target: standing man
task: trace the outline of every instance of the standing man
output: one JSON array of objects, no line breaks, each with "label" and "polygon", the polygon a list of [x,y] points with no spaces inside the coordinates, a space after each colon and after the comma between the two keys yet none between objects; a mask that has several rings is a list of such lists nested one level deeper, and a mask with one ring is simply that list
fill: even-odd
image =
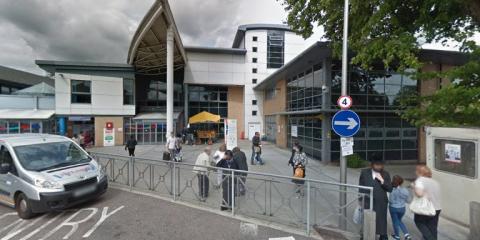
[{"label": "standing man", "polygon": [[228,150],[227,150],[224,155],[223,159],[219,161],[216,165],[216,167],[223,168],[222,173],[223,173],[222,188],[222,196],[223,198],[221,206],[221,210],[223,211],[227,210],[231,210],[233,206],[232,205],[233,201],[232,194],[232,181],[236,181],[232,177],[231,171],[239,168],[233,160],[233,155],[232,151]]},{"label": "standing man", "polygon": [[197,157],[193,171],[193,172],[197,174],[199,191],[200,201],[204,202],[208,196],[209,191],[209,187],[208,168],[210,166],[211,162],[210,158],[211,150],[210,146],[209,146],[204,149],[204,151]]},{"label": "standing man", "polygon": [[[384,170],[384,163],[382,159],[379,155],[373,155],[371,159],[371,168],[362,170],[359,180],[359,185],[373,188],[373,209],[376,213],[376,234],[380,236],[379,240],[388,240],[387,229],[387,218],[388,200],[387,193],[392,192],[393,186],[392,188],[391,180],[390,176],[388,172]],[[364,205],[365,209],[370,209],[370,202],[369,195],[366,195]],[[369,194],[369,190],[360,190],[360,193]]]},{"label": "standing man", "polygon": [[137,144],[137,140],[135,139],[134,135],[131,135],[129,139],[127,141],[125,146],[125,150],[129,149],[128,150],[129,156],[134,157],[135,157],[135,149]]},{"label": "standing man", "polygon": [[257,162],[261,165],[263,165],[263,162],[261,158],[261,143],[260,134],[259,132],[255,132],[255,134],[253,138],[252,139],[252,150],[251,161],[251,165],[255,165],[255,162]]},{"label": "standing man", "polygon": [[175,161],[174,160],[176,149],[177,142],[175,136],[173,132],[172,131],[167,139],[166,144],[166,148],[170,155],[170,160],[173,161]]},{"label": "standing man", "polygon": [[[233,151],[233,159],[234,161],[237,165],[239,169],[240,170],[244,171],[248,171],[248,165],[246,155],[243,151],[241,151],[239,147],[235,147],[232,151]],[[239,173],[239,180],[240,180],[238,184],[239,191],[237,192],[241,195],[245,195],[246,190],[245,186],[246,182],[247,173]]]}]

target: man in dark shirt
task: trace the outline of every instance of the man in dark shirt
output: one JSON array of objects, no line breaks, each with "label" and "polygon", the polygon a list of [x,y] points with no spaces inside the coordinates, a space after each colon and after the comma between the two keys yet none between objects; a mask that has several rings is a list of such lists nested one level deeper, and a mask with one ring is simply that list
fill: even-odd
[{"label": "man in dark shirt", "polygon": [[131,134],[130,139],[128,139],[126,144],[125,146],[125,150],[129,149],[128,150],[129,156],[130,156],[134,157],[135,155],[135,148],[137,144],[137,142],[134,136],[132,135]]},{"label": "man in dark shirt", "polygon": [[260,134],[259,132],[255,132],[255,134],[253,138],[252,139],[252,150],[251,161],[251,165],[255,165],[255,162],[257,162],[261,165],[263,165],[263,162],[261,158],[261,143]]},{"label": "man in dark shirt", "polygon": [[[248,171],[248,167],[247,160],[245,153],[241,151],[239,147],[235,147],[232,151],[233,151],[233,160],[237,165],[239,169],[240,170],[244,171]],[[247,173],[242,172],[237,175],[240,176],[236,179],[241,181],[238,182],[238,192],[240,195],[244,195],[246,191],[245,185],[246,183],[246,179]]]}]

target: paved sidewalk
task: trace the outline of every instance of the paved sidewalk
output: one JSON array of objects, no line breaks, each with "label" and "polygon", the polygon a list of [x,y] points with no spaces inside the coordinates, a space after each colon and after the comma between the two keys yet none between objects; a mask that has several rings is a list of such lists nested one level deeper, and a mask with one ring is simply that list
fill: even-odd
[{"label": "paved sidewalk", "polygon": [[[257,165],[249,166],[249,171],[267,173],[288,176],[292,176],[292,168],[287,164],[291,153],[287,150],[278,148],[273,145],[268,143],[264,143],[264,147],[262,151],[262,157],[266,164],[262,166]],[[339,172],[339,167],[332,165],[323,165],[320,161],[310,160],[307,166],[306,174],[308,178],[324,181],[334,182],[338,182]],[[441,219],[439,229],[439,239],[446,240],[456,240],[467,239],[468,233],[468,229],[453,223],[445,219]],[[141,145],[137,147],[136,156],[141,158],[154,159],[160,159],[164,150],[164,146],[160,145]],[[396,174],[400,175],[407,179],[414,179],[414,166],[408,165],[386,166],[386,170],[390,172],[392,176]],[[197,146],[184,146],[184,162],[190,163],[194,163],[197,156],[206,145],[199,145]],[[90,151],[121,155],[128,156],[127,152],[121,147],[106,147],[102,148],[94,148]],[[415,239],[421,239],[420,235],[413,222],[413,215],[408,212],[404,220]],[[348,183],[353,184],[358,184],[360,170],[356,169],[348,169],[347,173]],[[239,141],[239,146],[246,154],[249,161],[250,159],[251,149],[249,141]],[[215,144],[211,147],[214,151],[218,148],[219,144]],[[392,232],[392,228],[388,231]]]}]

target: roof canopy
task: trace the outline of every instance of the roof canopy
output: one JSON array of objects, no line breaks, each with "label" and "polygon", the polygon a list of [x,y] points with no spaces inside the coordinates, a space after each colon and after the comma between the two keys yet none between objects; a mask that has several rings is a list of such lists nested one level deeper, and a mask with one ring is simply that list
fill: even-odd
[{"label": "roof canopy", "polygon": [[0,109],[0,119],[20,120],[27,119],[43,120],[48,119],[54,115],[55,111],[53,110],[32,110],[12,109]]},{"label": "roof canopy", "polygon": [[177,69],[181,68],[185,65],[186,59],[182,42],[174,21],[170,7],[167,0],[156,0],[152,7],[149,10],[136,31],[131,43],[128,55],[128,63],[135,66],[137,73],[157,75],[158,74],[164,74],[166,71],[166,41],[168,28],[171,27],[174,34],[174,68]]},{"label": "roof canopy", "polygon": [[204,123],[218,123],[220,120],[220,116],[204,111],[203,111],[189,118],[189,124]]},{"label": "roof canopy", "polygon": [[23,89],[17,91],[12,94],[19,95],[41,95],[39,96],[51,95],[51,96],[55,95],[55,88],[43,82],[33,86]]}]

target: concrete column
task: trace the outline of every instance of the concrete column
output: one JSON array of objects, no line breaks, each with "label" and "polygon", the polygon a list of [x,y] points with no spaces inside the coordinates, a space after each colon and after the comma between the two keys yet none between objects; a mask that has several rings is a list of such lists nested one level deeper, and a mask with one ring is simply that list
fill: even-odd
[{"label": "concrete column", "polygon": [[173,30],[171,25],[167,31],[167,36],[166,41],[167,45],[166,50],[167,50],[166,69],[167,91],[167,101],[166,105],[167,109],[166,113],[167,117],[167,137],[171,134],[169,133],[174,131],[173,127],[173,123],[174,93],[174,35]]},{"label": "concrete column", "polygon": [[188,103],[189,97],[189,85],[185,83],[183,86],[184,102],[184,110],[185,122],[185,126],[189,125],[188,124],[189,119],[189,101]]},{"label": "concrete column", "polygon": [[331,115],[328,111],[331,107],[331,59],[325,58],[322,64],[323,75],[322,98],[322,110],[324,111],[322,115],[323,116],[322,123],[322,162],[325,164],[331,162]]},{"label": "concrete column", "polygon": [[376,239],[376,214],[374,211],[370,210],[364,210],[363,228],[363,232],[362,233],[363,239]]}]

